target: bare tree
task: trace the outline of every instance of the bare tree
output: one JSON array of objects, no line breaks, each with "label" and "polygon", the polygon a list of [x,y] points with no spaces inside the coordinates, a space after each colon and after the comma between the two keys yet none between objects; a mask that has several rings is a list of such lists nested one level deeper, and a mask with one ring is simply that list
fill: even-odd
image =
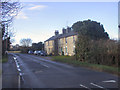
[{"label": "bare tree", "polygon": [[15,16],[17,15],[19,11],[22,7],[20,3],[19,4],[18,0],[16,0],[13,2],[10,0],[2,0],[1,4],[0,5],[1,9],[0,7],[1,11],[0,14],[1,12],[1,19],[0,24],[10,24]]},{"label": "bare tree", "polygon": [[8,26],[9,28],[12,23],[14,17],[17,16],[18,12],[22,9],[22,5],[17,1],[19,0],[13,0],[15,1],[11,0],[1,0],[3,1],[0,0],[0,25],[2,32],[2,37],[5,38],[10,37],[12,32],[8,30]]},{"label": "bare tree", "polygon": [[21,43],[23,47],[28,47],[32,44],[32,40],[29,38],[25,39],[21,39],[20,42]]},{"label": "bare tree", "polygon": [[21,3],[18,2],[18,0],[13,0],[15,1],[11,0],[0,0],[0,32],[1,36],[0,39],[0,43],[2,43],[2,49],[3,47],[2,52],[4,56],[4,52],[8,49],[8,44],[10,46],[8,42],[10,41],[7,41],[11,39],[9,38],[13,35],[10,33],[12,33],[9,29],[8,31],[9,28],[7,27],[10,27],[12,23],[14,17],[17,16],[17,15],[19,11],[19,9],[20,11],[22,7]]}]

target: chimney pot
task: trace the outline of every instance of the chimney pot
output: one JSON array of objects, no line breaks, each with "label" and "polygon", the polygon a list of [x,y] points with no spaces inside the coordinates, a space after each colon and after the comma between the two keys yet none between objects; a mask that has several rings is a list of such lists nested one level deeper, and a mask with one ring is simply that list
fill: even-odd
[{"label": "chimney pot", "polygon": [[55,35],[58,35],[59,33],[59,31],[57,30],[55,30]]}]

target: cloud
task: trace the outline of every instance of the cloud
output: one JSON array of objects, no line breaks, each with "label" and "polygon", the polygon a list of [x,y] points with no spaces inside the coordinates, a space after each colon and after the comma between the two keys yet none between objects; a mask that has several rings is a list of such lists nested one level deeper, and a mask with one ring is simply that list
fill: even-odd
[{"label": "cloud", "polygon": [[40,10],[47,7],[46,5],[38,5],[28,8],[30,10]]},{"label": "cloud", "polygon": [[28,19],[28,18],[25,13],[21,11],[21,13],[20,11],[16,17],[16,19]]}]

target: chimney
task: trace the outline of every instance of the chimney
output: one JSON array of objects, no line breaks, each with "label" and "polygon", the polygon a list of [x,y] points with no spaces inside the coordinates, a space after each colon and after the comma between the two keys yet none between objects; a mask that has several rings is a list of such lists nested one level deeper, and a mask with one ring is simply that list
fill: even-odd
[{"label": "chimney", "polygon": [[66,29],[64,27],[62,30],[63,34],[66,34]]},{"label": "chimney", "polygon": [[55,36],[58,35],[59,35],[59,31],[57,30],[55,30]]},{"label": "chimney", "polygon": [[71,28],[69,27],[67,27],[66,33],[67,33],[71,32]]}]

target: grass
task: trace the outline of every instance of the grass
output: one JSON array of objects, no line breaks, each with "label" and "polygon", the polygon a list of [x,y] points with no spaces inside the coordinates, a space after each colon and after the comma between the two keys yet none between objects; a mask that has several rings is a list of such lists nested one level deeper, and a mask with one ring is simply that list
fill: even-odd
[{"label": "grass", "polygon": [[21,51],[8,51],[8,53],[21,53]]},{"label": "grass", "polygon": [[52,60],[55,61],[61,62],[73,65],[74,66],[79,66],[89,68],[94,70],[106,72],[117,75],[120,75],[120,68],[116,67],[109,66],[103,65],[93,64],[85,62],[83,62],[75,60],[75,58],[70,56],[52,56]]},{"label": "grass", "polygon": [[3,56],[2,59],[2,63],[4,63],[8,62],[8,56]]}]

